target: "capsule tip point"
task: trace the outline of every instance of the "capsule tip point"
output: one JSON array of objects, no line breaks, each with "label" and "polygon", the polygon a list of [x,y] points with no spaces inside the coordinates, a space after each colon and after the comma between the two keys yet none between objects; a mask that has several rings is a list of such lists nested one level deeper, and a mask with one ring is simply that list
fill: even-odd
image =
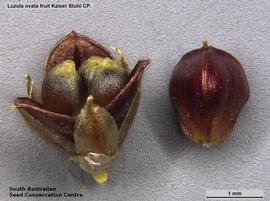
[{"label": "capsule tip point", "polygon": [[11,104],[10,107],[11,111],[16,111],[17,107],[15,104]]},{"label": "capsule tip point", "polygon": [[87,101],[87,105],[91,105],[93,102],[93,96],[91,94],[89,97],[88,95]]},{"label": "capsule tip point", "polygon": [[203,48],[207,48],[208,46],[208,41],[206,40],[204,41],[203,42]]}]

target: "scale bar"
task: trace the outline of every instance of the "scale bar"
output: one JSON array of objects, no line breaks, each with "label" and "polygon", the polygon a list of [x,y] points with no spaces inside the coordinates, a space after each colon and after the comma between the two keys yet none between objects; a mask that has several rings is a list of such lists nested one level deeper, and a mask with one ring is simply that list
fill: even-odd
[{"label": "scale bar", "polygon": [[232,198],[236,199],[234,198],[240,198],[253,199],[251,198],[256,199],[263,199],[263,197],[262,196],[258,197],[211,197],[207,196],[207,198],[219,198],[223,199],[226,198],[224,199],[230,198],[228,199]]},{"label": "scale bar", "polygon": [[239,190],[233,189],[235,190],[229,189],[231,190],[206,190],[206,198],[210,200],[211,199],[228,199],[232,200],[232,199],[236,200],[240,199],[245,200],[243,199],[248,199],[259,200],[257,199],[263,200],[264,198],[264,190],[259,190],[255,189],[251,190]]}]

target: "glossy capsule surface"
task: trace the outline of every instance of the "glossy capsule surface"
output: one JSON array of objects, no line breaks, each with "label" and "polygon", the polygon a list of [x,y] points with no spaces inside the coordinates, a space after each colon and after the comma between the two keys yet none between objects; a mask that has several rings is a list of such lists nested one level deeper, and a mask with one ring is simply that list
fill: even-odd
[{"label": "glossy capsule surface", "polygon": [[202,47],[191,51],[185,54],[174,68],[172,73],[169,88],[171,100],[176,110],[181,127],[184,134],[197,143],[207,147],[220,142],[225,137],[230,134],[236,121],[241,109],[249,98],[249,85],[244,71],[239,61],[226,51],[210,46],[205,42]]}]

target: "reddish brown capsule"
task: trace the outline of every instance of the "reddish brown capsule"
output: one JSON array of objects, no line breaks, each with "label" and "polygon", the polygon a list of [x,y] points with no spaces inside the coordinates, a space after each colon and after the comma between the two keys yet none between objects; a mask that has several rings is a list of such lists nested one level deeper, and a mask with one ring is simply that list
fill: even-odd
[{"label": "reddish brown capsule", "polygon": [[185,54],[173,70],[170,85],[170,97],[172,102],[175,107],[184,134],[197,143],[207,147],[218,143],[231,132],[241,109],[249,97],[249,88],[247,79],[241,64],[230,54],[222,50],[209,46],[204,42],[203,47],[192,51]]}]

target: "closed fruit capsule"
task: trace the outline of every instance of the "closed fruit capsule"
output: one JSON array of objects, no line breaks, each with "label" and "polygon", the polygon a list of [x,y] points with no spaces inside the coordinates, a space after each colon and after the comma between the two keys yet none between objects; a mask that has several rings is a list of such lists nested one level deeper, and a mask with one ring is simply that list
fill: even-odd
[{"label": "closed fruit capsule", "polygon": [[231,132],[241,109],[247,101],[249,97],[249,88],[247,79],[241,64],[230,54],[222,50],[207,45],[207,42],[204,42],[203,47],[199,48],[185,54],[173,70],[169,86],[170,96],[172,103],[175,107],[180,124],[184,134],[197,143],[207,147],[218,143]]}]

